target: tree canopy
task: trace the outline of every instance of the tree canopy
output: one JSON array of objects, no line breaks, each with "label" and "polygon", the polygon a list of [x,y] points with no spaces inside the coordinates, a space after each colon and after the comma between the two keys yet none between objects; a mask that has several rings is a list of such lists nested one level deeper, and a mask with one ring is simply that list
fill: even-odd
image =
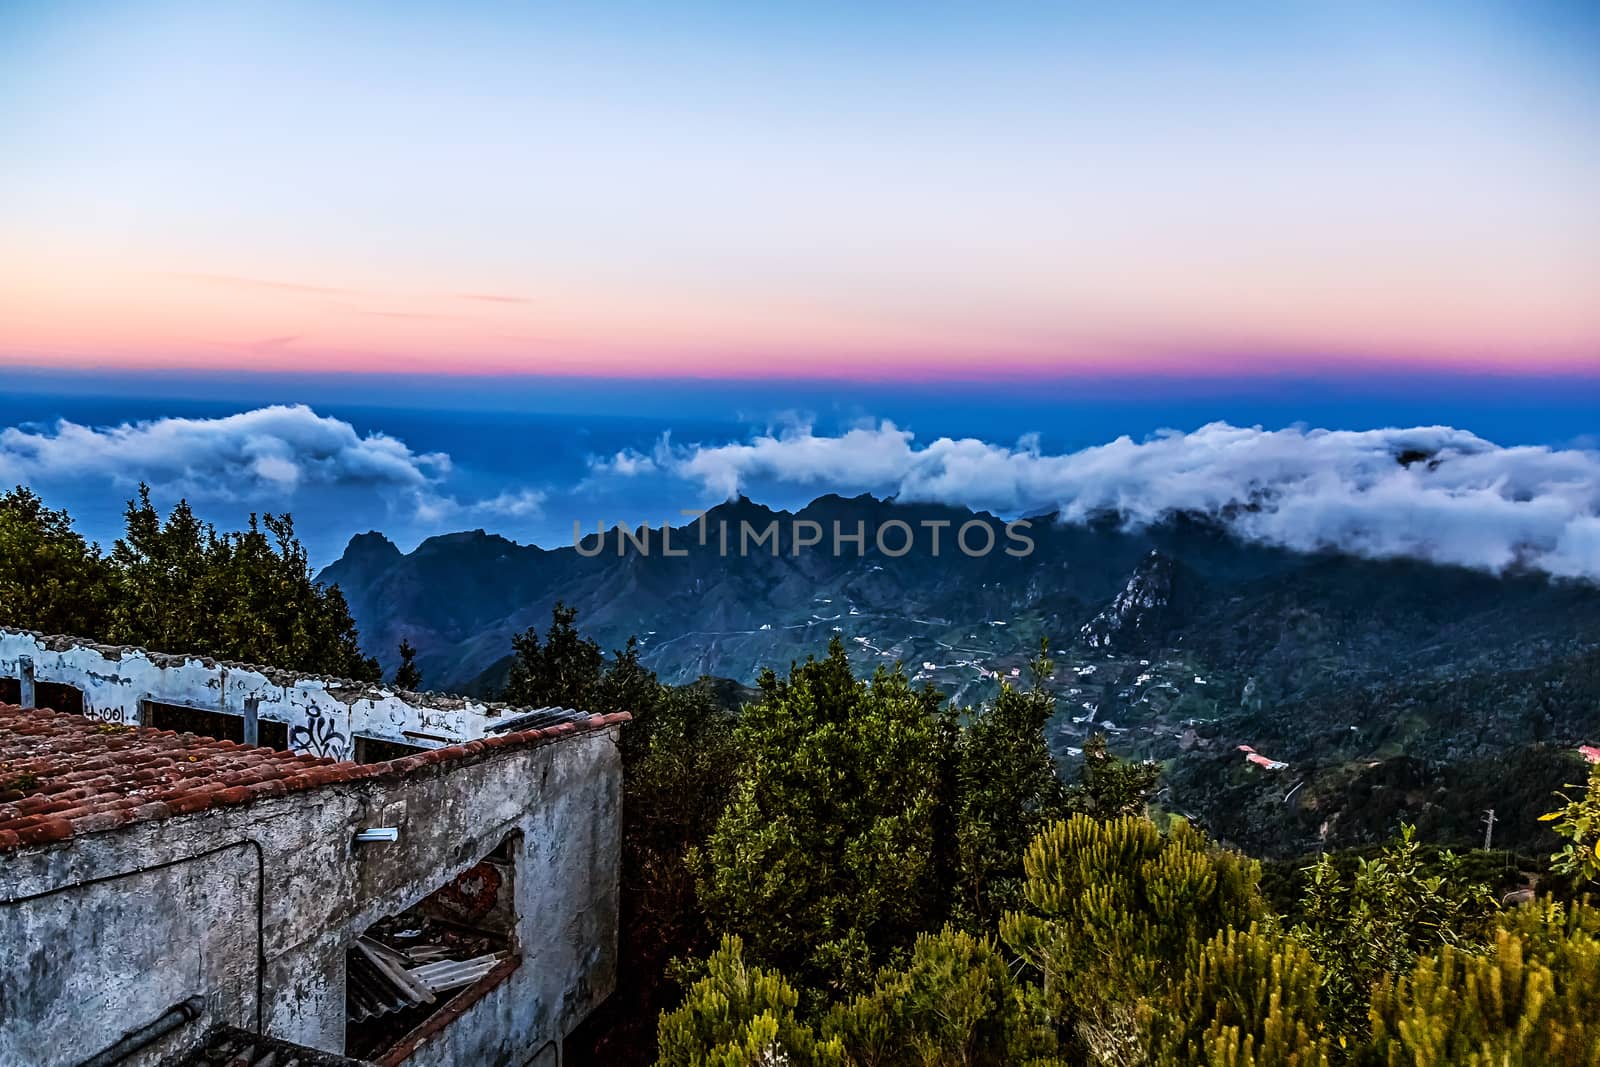
[{"label": "tree canopy", "polygon": [[762,699],[744,710],[736,735],[740,771],[728,803],[706,845],[694,858],[700,896],[717,929],[738,934],[760,959],[795,973],[807,987],[838,993],[863,991],[894,947],[911,943],[917,931],[938,922],[940,904],[937,824],[944,785],[939,753],[954,744],[955,726],[934,690],[913,690],[902,673],[883,671],[869,681],[857,680],[837,638],[825,658],[797,666],[785,679],[770,672],[761,681]]},{"label": "tree canopy", "polygon": [[[826,656],[767,677],[733,733],[738,767],[704,845],[686,852],[705,926],[720,935],[707,954],[673,969],[685,979],[681,1001],[659,1017],[659,1064],[882,1066],[1333,1067],[1344,1064],[1590,1064],[1600,1061],[1596,923],[1586,906],[1543,903],[1503,911],[1463,858],[1423,850],[1410,828],[1379,854],[1347,864],[1324,859],[1307,867],[1293,922],[1271,910],[1259,889],[1260,864],[1216,843],[1181,818],[1159,825],[1146,810],[1160,769],[1117,759],[1097,741],[1087,746],[1076,784],[1061,786],[1039,738],[1053,702],[1045,691],[1004,688],[987,707],[955,710],[890,670],[857,679],[837,641]],[[1562,856],[1581,875],[1592,829],[1586,793],[1551,818],[1577,845]]]},{"label": "tree canopy", "polygon": [[0,625],[57,633],[105,636],[113,571],[98,549],[76,532],[66,511],[50,509],[30,489],[19,487],[0,495]]},{"label": "tree canopy", "polygon": [[173,652],[194,653],[299,671],[368,680],[380,677],[376,661],[361,653],[356,628],[339,588],[317,585],[289,515],[252,515],[245,530],[219,533],[181,500],[163,517],[151,502],[148,487],[143,486],[124,512],[125,531],[107,554],[80,537],[66,512],[45,508],[35,493],[20,487],[0,497],[0,624]]}]

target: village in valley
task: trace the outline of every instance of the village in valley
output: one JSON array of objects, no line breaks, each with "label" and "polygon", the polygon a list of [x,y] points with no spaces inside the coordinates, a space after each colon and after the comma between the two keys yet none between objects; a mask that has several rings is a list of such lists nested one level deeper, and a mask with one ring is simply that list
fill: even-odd
[{"label": "village in valley", "polygon": [[[1187,752],[1219,749],[1224,744],[1220,728],[1227,709],[1251,706],[1255,687],[1248,678],[1242,686],[1211,675],[1207,667],[1176,648],[1122,652],[1084,626],[1073,643],[1052,642],[1049,648],[1050,675],[1040,680],[1033,675],[1043,625],[1038,618],[990,619],[976,627],[953,626],[944,619],[911,618],[863,609],[846,598],[816,595],[808,620],[777,624],[782,630],[824,631],[841,638],[857,671],[867,675],[878,668],[903,670],[913,683],[932,685],[962,707],[991,702],[1002,685],[1027,688],[1040,683],[1055,696],[1057,710],[1046,730],[1047,741],[1056,760],[1068,766],[1081,755],[1084,740],[1100,733],[1120,755],[1160,762]],[[1258,752],[1248,743],[1232,742],[1242,761],[1268,771],[1285,771],[1289,764]],[[774,630],[768,622],[758,632]]]}]

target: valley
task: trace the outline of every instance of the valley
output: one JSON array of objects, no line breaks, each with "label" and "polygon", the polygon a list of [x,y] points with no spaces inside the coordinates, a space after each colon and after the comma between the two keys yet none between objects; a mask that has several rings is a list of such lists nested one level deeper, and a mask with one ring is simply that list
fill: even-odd
[{"label": "valley", "polygon": [[[965,707],[992,700],[1002,684],[1033,685],[1032,663],[1045,640],[1053,670],[1042,682],[1057,701],[1045,738],[1066,774],[1092,734],[1104,733],[1113,752],[1163,766],[1162,807],[1197,821],[1221,838],[1267,855],[1299,855],[1329,844],[1358,845],[1384,839],[1404,820],[1423,824],[1443,843],[1478,840],[1482,808],[1497,807],[1505,843],[1539,841],[1541,804],[1576,772],[1575,747],[1600,735],[1600,589],[1532,574],[1495,575],[1404,560],[1367,560],[1334,553],[1302,554],[1243,542],[1211,522],[1180,515],[1153,527],[1031,519],[1032,554],[885,556],[869,533],[890,522],[1004,524],[991,514],[859,497],[824,496],[792,515],[741,499],[711,509],[710,521],[778,526],[772,546],[725,556],[684,529],[671,534],[669,556],[660,530],[591,534],[584,551],[523,546],[480,531],[429,539],[407,555],[376,533],[361,535],[319,578],[343,589],[369,652],[390,668],[401,637],[416,646],[426,686],[489,695],[504,683],[512,634],[545,624],[556,601],[576,607],[583,630],[611,649],[636,635],[642,662],[670,684],[712,675],[747,686],[840,640],[858,675],[897,667]],[[795,520],[869,531],[861,552],[816,552],[785,535]]]}]

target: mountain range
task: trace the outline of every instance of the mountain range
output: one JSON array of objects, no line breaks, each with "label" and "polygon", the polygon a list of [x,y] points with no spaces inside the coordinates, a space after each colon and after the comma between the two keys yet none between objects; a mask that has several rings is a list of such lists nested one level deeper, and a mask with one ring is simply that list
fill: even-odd
[{"label": "mountain range", "polygon": [[406,554],[378,532],[358,535],[318,579],[341,586],[370,653],[392,669],[401,638],[411,641],[428,687],[490,695],[504,679],[512,635],[531,626],[542,630],[558,600],[577,608],[580,628],[610,648],[637,636],[643,661],[669,683],[712,675],[748,684],[841,638],[863,674],[895,664],[965,704],[983,701],[1009,680],[1023,685],[1043,639],[1049,645],[1058,710],[1047,737],[1066,767],[1092,732],[1106,732],[1115,752],[1164,762],[1163,806],[1202,821],[1217,835],[1268,854],[1293,855],[1323,844],[1380,840],[1405,819],[1449,843],[1475,840],[1481,808],[1496,807],[1503,842],[1535,842],[1550,790],[1577,778],[1572,748],[1600,736],[1600,588],[1531,574],[1493,574],[1408,560],[1370,560],[1332,551],[1306,554],[1245,542],[1212,520],[1182,515],[1134,529],[1109,516],[1081,524],[1038,515],[1015,527],[992,515],[939,505],[828,495],[791,514],[737,498],[676,529],[596,530],[574,545],[551,549],[522,545],[480,530],[430,538]]}]

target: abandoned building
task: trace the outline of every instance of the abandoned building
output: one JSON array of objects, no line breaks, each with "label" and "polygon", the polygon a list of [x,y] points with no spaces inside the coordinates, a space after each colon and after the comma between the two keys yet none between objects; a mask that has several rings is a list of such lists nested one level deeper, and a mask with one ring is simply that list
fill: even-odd
[{"label": "abandoned building", "polygon": [[523,709],[185,657],[0,629],[0,961],[0,1067],[209,1064],[559,1066],[562,1039],[610,993],[615,981],[622,782],[616,735],[627,715],[594,716],[564,708]]}]

